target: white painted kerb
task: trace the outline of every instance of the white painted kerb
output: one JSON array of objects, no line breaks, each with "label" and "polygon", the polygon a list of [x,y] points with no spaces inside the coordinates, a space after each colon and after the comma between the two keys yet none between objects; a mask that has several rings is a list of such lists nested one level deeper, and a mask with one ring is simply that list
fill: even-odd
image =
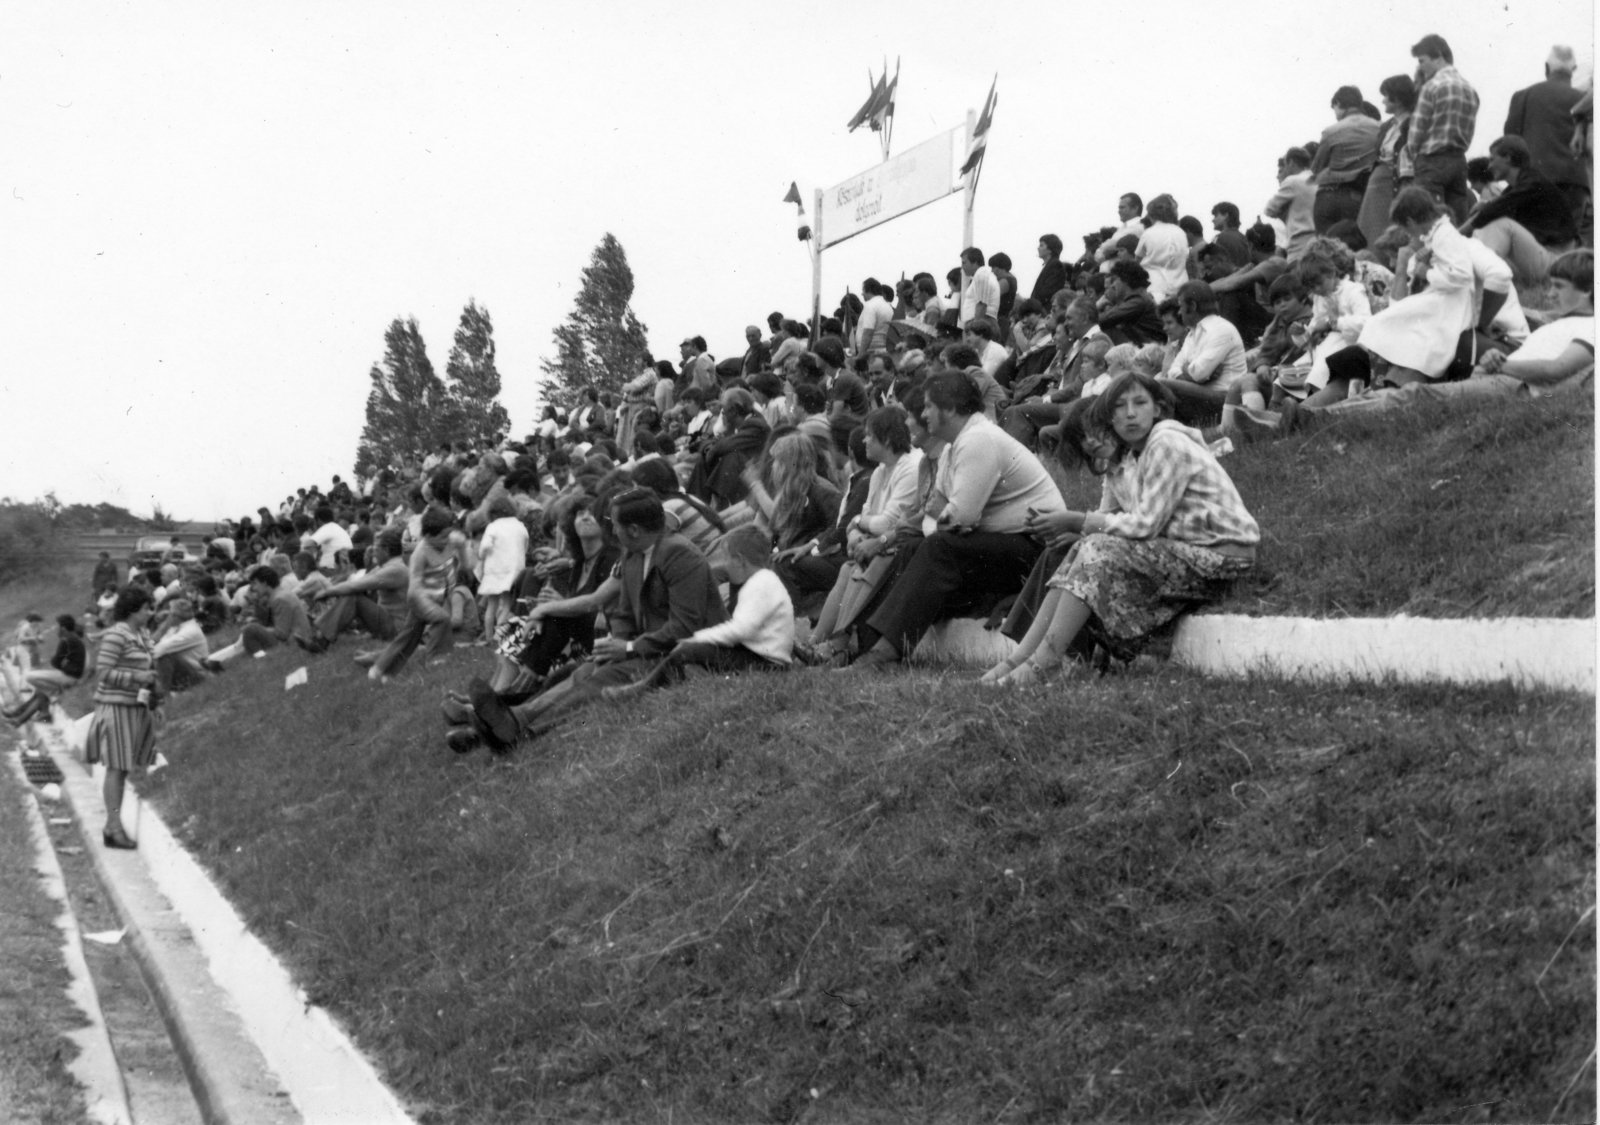
[{"label": "white painted kerb", "polygon": [[[1505,618],[1501,619],[1356,618],[1335,620],[1227,615],[1195,615],[1181,620],[1173,642],[1172,660],[1207,675],[1236,677],[1259,673],[1312,681],[1334,680],[1481,683],[1509,681],[1521,687],[1596,692],[1596,620],[1592,619]],[[916,659],[986,668],[1009,654],[1014,643],[975,620],[957,618],[934,627],[919,646]]]},{"label": "white painted kerb", "polygon": [[1241,676],[1263,671],[1289,678],[1375,680],[1389,677],[1408,682],[1486,683],[1508,681],[1524,687],[1596,692],[1596,624],[1594,619],[1433,619],[1406,617],[1330,620],[1203,615],[1187,618],[1176,633],[1172,659],[1208,675]]}]

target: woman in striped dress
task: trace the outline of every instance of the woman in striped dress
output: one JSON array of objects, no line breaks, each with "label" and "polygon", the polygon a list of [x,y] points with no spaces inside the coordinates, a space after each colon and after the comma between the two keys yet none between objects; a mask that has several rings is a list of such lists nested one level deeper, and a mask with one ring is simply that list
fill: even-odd
[{"label": "woman in striped dress", "polygon": [[103,789],[107,820],[103,833],[105,847],[131,849],[138,845],[127,835],[119,817],[127,775],[131,770],[150,766],[156,758],[156,731],[151,709],[147,704],[156,683],[152,642],[144,629],[152,613],[150,594],[140,587],[128,586],[119,592],[112,613],[114,624],[101,636],[97,662],[97,685],[94,697],[95,709],[86,738],[85,755],[87,763],[104,762],[105,770]]}]

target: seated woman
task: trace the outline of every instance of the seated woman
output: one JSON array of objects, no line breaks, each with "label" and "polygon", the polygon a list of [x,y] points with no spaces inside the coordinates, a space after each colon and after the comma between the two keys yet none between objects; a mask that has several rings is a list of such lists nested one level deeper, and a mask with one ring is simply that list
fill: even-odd
[{"label": "seated woman", "polygon": [[875,463],[862,511],[848,526],[847,546],[848,560],[842,564],[812,633],[821,642],[816,649],[817,658],[826,659],[833,655],[833,645],[845,634],[888,572],[891,558],[885,552],[897,528],[917,512],[919,470],[923,460],[922,450],[913,448],[907,414],[900,406],[884,406],[866,416],[864,441],[866,457]]},{"label": "seated woman", "polygon": [[525,572],[516,595],[512,618],[497,640],[497,665],[490,682],[497,694],[527,696],[540,687],[557,661],[566,656],[581,658],[593,649],[596,614],[613,600],[618,586],[613,574],[621,553],[605,514],[605,504],[582,494],[566,507],[561,518],[561,539],[565,547],[566,557],[538,561]]},{"label": "seated woman", "polygon": [[812,591],[830,591],[837,576],[840,560],[810,554],[815,542],[834,523],[841,497],[838,488],[818,473],[816,446],[802,431],[777,432],[760,462],[746,471],[749,498],[770,530],[777,551],[773,567],[796,603]]},{"label": "seated woman", "polygon": [[[1396,386],[1443,377],[1457,356],[1461,335],[1475,323],[1475,285],[1472,258],[1464,236],[1457,231],[1448,213],[1425,189],[1413,187],[1400,191],[1391,210],[1391,218],[1411,235],[1413,252],[1407,264],[1403,251],[1389,307],[1369,319],[1356,341],[1373,357],[1373,383],[1385,381]],[[1330,382],[1329,394],[1315,396],[1307,405],[1325,406],[1346,396]],[[1426,289],[1415,291],[1425,278]]]},{"label": "seated woman", "polygon": [[1132,372],[1118,379],[1090,408],[1085,431],[1095,453],[1110,453],[1099,510],[1035,517],[1029,527],[1035,535],[1054,541],[1067,534],[1082,535],[1049,583],[1050,588],[1016,652],[983,675],[984,684],[1020,685],[1034,682],[1055,665],[1090,622],[1116,643],[1139,639],[1195,605],[1218,598],[1232,581],[1253,569],[1260,532],[1230,479],[1197,432],[1171,420],[1175,406],[1164,383]]}]

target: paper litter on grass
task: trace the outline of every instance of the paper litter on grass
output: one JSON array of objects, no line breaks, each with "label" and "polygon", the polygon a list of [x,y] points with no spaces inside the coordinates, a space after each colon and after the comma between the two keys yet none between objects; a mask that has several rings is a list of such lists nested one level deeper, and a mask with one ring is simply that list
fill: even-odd
[{"label": "paper litter on grass", "polygon": [[62,798],[62,793],[60,785],[56,783],[50,783],[41,787],[39,791],[42,796],[51,801],[58,801]]},{"label": "paper litter on grass", "polygon": [[170,764],[163,754],[158,751],[155,761],[146,771],[146,776],[151,775]]},{"label": "paper litter on grass", "polygon": [[61,826],[70,825],[74,822],[68,817],[52,817],[47,819],[49,824]]},{"label": "paper litter on grass", "polygon": [[120,943],[126,932],[125,928],[115,930],[92,933],[84,933],[83,937],[87,940],[106,945],[116,945]]},{"label": "paper litter on grass", "polygon": [[302,666],[287,675],[285,679],[285,691],[291,690],[294,687],[308,683],[308,672],[307,667]]}]

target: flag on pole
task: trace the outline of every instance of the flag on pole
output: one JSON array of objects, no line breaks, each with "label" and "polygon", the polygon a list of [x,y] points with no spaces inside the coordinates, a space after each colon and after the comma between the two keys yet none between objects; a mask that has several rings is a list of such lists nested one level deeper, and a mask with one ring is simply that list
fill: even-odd
[{"label": "flag on pole", "polygon": [[[870,126],[873,131],[882,131],[891,126],[895,105],[895,98],[898,81],[899,59],[897,58],[896,76],[890,81],[870,114]],[[885,59],[884,77],[887,77],[887,68]]]},{"label": "flag on pole", "polygon": [[997,101],[996,89],[997,79],[996,75],[979,118],[974,127],[973,135],[970,140],[966,159],[960,170],[960,174],[964,176],[977,170],[980,166],[985,153],[988,135]]},{"label": "flag on pole", "polygon": [[782,202],[795,204],[797,208],[797,238],[801,241],[810,240],[811,230],[805,216],[803,201],[796,182],[792,182],[789,190]]},{"label": "flag on pole", "polygon": [[869,67],[868,75],[870,90],[868,98],[848,123],[847,128],[851,132],[872,119],[887,94],[886,73],[874,82],[871,76]]}]

